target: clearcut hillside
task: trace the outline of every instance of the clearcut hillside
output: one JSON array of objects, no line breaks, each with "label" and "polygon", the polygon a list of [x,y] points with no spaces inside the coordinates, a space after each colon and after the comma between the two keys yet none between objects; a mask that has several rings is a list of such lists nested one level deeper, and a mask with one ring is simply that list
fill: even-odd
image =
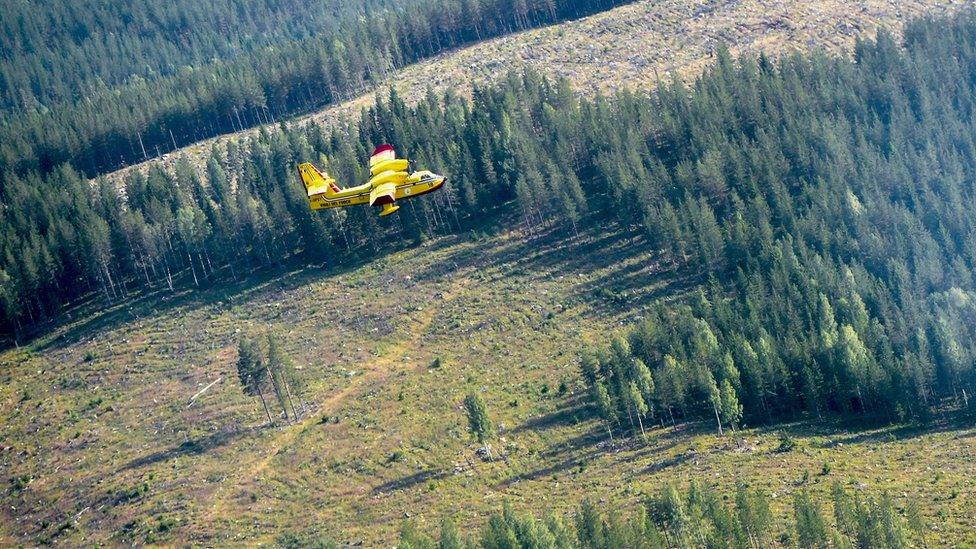
[{"label": "clearcut hillside", "polygon": [[[462,529],[478,528],[507,501],[520,511],[571,513],[585,496],[605,507],[632,504],[669,481],[705,480],[729,494],[740,481],[772,494],[777,525],[792,517],[792,493],[804,487],[825,498],[834,480],[868,495],[892,491],[900,507],[915,499],[932,525],[932,545],[973,538],[971,478],[976,474],[976,434],[970,426],[940,423],[926,430],[901,427],[853,431],[801,424],[741,431],[736,437],[718,437],[707,423],[652,428],[647,444],[632,442],[612,451],[602,444],[607,434],[590,410],[579,372],[577,351],[583,343],[599,343],[639,316],[643,307],[660,296],[679,298],[699,280],[661,266],[639,238],[590,231],[570,240],[546,235],[527,240],[522,232],[502,228],[483,236],[449,237],[366,264],[335,271],[297,270],[189,294],[156,293],[66,326],[28,348],[5,352],[0,406],[3,428],[0,539],[4,544],[116,545],[145,543],[219,545],[272,543],[290,538],[390,546],[408,517],[423,530],[436,531],[442,516],[454,515]],[[308,413],[299,423],[268,428],[259,399],[244,396],[236,379],[237,338],[243,334],[258,338],[274,333],[299,369]],[[483,395],[502,438],[494,446],[508,458],[487,463],[477,457],[461,404],[471,390]],[[783,431],[796,437],[796,451],[777,453]],[[215,380],[216,384],[189,406],[189,398]]]},{"label": "clearcut hillside", "polygon": [[[433,534],[444,516],[453,516],[464,530],[475,534],[505,504],[540,517],[551,511],[568,517],[586,497],[603,511],[632,509],[669,482],[703,481],[730,499],[741,482],[771,497],[776,546],[792,546],[789,529],[796,494],[806,490],[824,502],[834,482],[868,498],[888,492],[901,514],[915,503],[924,521],[927,546],[976,543],[976,510],[971,487],[976,470],[976,429],[959,407],[972,406],[966,393],[932,406],[924,421],[859,427],[855,412],[814,422],[812,408],[765,429],[743,424],[733,435],[717,436],[707,414],[686,414],[673,426],[657,415],[646,440],[622,440],[610,447],[580,371],[580,349],[587,344],[603,346],[649,316],[656,301],[679,309],[720,276],[736,305],[751,304],[732,287],[733,270],[704,267],[765,227],[774,237],[768,208],[745,220],[727,188],[700,185],[710,160],[694,158],[696,172],[670,165],[685,181],[659,187],[675,195],[685,227],[647,226],[650,216],[635,221],[592,212],[575,236],[558,212],[530,224],[522,192],[458,235],[438,232],[391,244],[382,257],[315,266],[292,257],[221,277],[204,289],[192,289],[185,269],[172,292],[160,276],[122,301],[79,303],[48,334],[0,355],[0,545],[289,545],[322,542],[392,547],[406,520]],[[857,174],[811,185],[796,183],[797,164],[784,160],[773,177],[795,183],[796,204],[788,192],[767,195],[800,212],[792,229],[776,219],[776,249],[761,257],[797,260],[763,264],[797,269],[779,278],[800,284],[847,281],[837,258],[894,257],[897,247],[936,252],[889,286],[857,269],[875,321],[880,297],[915,289],[928,302],[944,298],[965,314],[972,310],[971,247],[967,205],[973,203],[971,157],[931,154],[932,166],[950,166],[928,181],[913,180],[908,170],[888,170],[879,185],[867,160],[878,159],[866,138],[846,149],[826,139],[839,124],[802,124],[811,140],[858,153]],[[242,393],[235,366],[240,337],[277,338],[302,382],[294,387],[303,418],[268,426],[260,400]],[[962,131],[970,126],[937,123],[960,114],[947,109],[923,121],[901,117],[885,129],[932,147],[909,148],[906,164],[920,166],[922,153],[962,148],[966,141],[931,129]],[[470,392],[481,395],[499,432],[495,460],[481,460],[461,403]],[[849,303],[810,292],[803,317],[831,320],[822,332],[810,328],[808,340],[831,351],[830,323],[855,317]],[[629,197],[609,194],[649,180],[608,172],[586,180],[607,190],[582,196],[617,214]],[[961,337],[930,353],[971,377],[970,341]],[[637,21],[663,4],[643,2],[561,27],[564,31],[630,13]],[[911,212],[886,193],[892,185],[929,190],[911,198],[936,213]],[[829,241],[823,256],[786,254],[793,236]],[[742,26],[742,3],[715,4],[697,16],[700,23],[723,13]],[[725,40],[738,51],[783,52],[791,44]],[[864,344],[849,355],[807,356],[831,366],[870,356]],[[957,243],[970,262],[949,262],[940,245]],[[703,49],[675,71],[694,71],[712,46],[697,40]],[[719,218],[702,206],[717,197],[732,203]],[[445,61],[430,68],[445,78],[464,72]],[[361,100],[324,116],[345,116],[372,99]],[[951,286],[943,294],[924,285],[940,276]],[[810,154],[828,168],[844,155]],[[952,227],[922,224],[944,211]],[[798,303],[772,291],[765,305]],[[743,261],[742,279],[767,276]],[[878,7],[904,18],[907,3]],[[591,73],[613,62],[612,39],[606,38],[607,57]],[[795,26],[793,37],[829,26]],[[866,212],[884,223],[856,223]],[[830,242],[830,228],[852,231]],[[484,69],[484,81],[508,68]],[[859,323],[877,335],[879,323]],[[536,127],[528,118],[519,136]],[[646,73],[629,84],[653,81]]]},{"label": "clearcut hillside", "polygon": [[[798,0],[641,0],[589,17],[492,39],[400,69],[377,90],[384,95],[391,86],[411,105],[432,90],[438,94],[448,90],[468,96],[473,86],[495,81],[509,72],[529,67],[547,76],[567,78],[576,90],[587,95],[611,92],[626,86],[636,89],[651,88],[659,77],[668,81],[673,74],[683,78],[694,78],[710,60],[715,49],[726,45],[734,55],[764,53],[770,56],[818,48],[833,52],[849,52],[859,38],[871,37],[882,27],[898,34],[909,19],[922,15],[951,13],[973,3],[966,0],[871,0],[852,2],[833,0],[810,2]],[[258,128],[199,142],[156,159],[114,172],[109,177],[120,178],[134,168],[145,172],[152,163],[159,162],[171,168],[177,157],[186,154],[195,165],[203,166],[214,143],[256,135]],[[375,101],[376,93],[372,92],[294,121],[290,123],[322,122],[328,125],[353,118]]]}]

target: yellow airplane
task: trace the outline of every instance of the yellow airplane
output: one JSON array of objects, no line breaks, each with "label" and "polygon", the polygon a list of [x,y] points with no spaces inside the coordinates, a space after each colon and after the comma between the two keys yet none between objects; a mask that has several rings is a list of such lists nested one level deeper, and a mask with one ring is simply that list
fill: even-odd
[{"label": "yellow airplane", "polygon": [[399,208],[395,201],[415,197],[438,190],[446,183],[447,178],[425,170],[409,172],[412,163],[405,159],[397,159],[394,148],[389,145],[381,145],[375,149],[370,159],[369,164],[371,178],[363,185],[346,189],[339,188],[335,180],[326,173],[319,171],[311,162],[298,165],[299,173],[306,190],[310,206],[313,210],[317,210],[365,204],[382,207],[381,216],[387,216],[396,212]]}]

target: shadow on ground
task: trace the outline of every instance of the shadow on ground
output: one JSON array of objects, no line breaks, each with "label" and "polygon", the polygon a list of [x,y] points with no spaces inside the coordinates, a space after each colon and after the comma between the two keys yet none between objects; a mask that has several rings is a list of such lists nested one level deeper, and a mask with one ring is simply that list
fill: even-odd
[{"label": "shadow on ground", "polygon": [[401,490],[409,489],[429,481],[442,479],[449,475],[448,471],[434,468],[421,471],[411,475],[386,482],[373,488],[373,493],[378,494]]},{"label": "shadow on ground", "polygon": [[558,409],[548,413],[533,417],[511,429],[512,435],[527,431],[538,431],[575,425],[594,414],[594,411],[585,394],[577,394],[566,399]]},{"label": "shadow on ground", "polygon": [[[293,260],[271,268],[255,270],[245,275],[234,278],[224,276],[215,278],[206,285],[196,289],[183,279],[189,276],[185,273],[175,279],[176,291],[170,291],[164,287],[134,293],[127,299],[103,309],[98,309],[102,301],[91,297],[71,309],[71,314],[64,317],[64,330],[46,340],[42,334],[35,350],[42,352],[61,347],[92,337],[110,327],[175,310],[184,309],[188,310],[208,306],[231,307],[264,292],[286,292],[328,278],[342,276],[381,258],[348,258],[330,267],[298,265]],[[449,236],[438,239],[426,248],[433,252],[455,245],[461,237]],[[390,249],[390,253],[400,251],[405,248]],[[72,324],[72,318],[85,318]],[[55,326],[49,332],[57,331]]]},{"label": "shadow on ground", "polygon": [[123,471],[140,468],[177,458],[199,455],[246,437],[262,429],[262,425],[245,428],[218,432],[207,436],[188,440],[176,446],[155,452],[135,459],[122,466],[119,470]]},{"label": "shadow on ground", "polygon": [[[491,227],[489,237],[477,237],[474,231],[440,237],[423,246],[423,253],[435,254],[460,243],[469,242],[475,245],[460,246],[421,272],[411,273],[415,282],[445,278],[464,268],[480,268],[504,265],[495,276],[547,277],[556,272],[571,272],[585,275],[600,271],[609,274],[577,284],[574,293],[576,298],[593,304],[593,314],[631,310],[663,296],[683,293],[701,281],[691,270],[676,270],[655,259],[642,235],[627,232],[615,227],[589,230],[578,236],[565,235],[557,225],[531,236],[510,232],[506,224]],[[177,291],[170,291],[164,287],[142,291],[106,308],[100,299],[90,297],[71,308],[70,313],[61,317],[59,334],[57,321],[47,326],[50,337],[40,336],[35,350],[42,352],[89,338],[111,327],[178,309],[194,309],[207,306],[231,307],[264,292],[286,292],[328,278],[339,277],[371,263],[385,261],[391,254],[408,249],[412,246],[398,246],[385,250],[375,257],[346,257],[339,263],[328,267],[303,265],[300,258],[290,259],[275,267],[258,269],[239,277],[219,276],[202,288],[193,288],[183,272],[177,281]]]}]

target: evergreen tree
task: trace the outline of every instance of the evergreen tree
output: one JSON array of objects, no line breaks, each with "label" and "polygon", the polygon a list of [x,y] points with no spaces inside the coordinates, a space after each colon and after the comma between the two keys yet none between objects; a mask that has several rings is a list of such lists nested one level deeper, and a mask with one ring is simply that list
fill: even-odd
[{"label": "evergreen tree", "polygon": [[643,360],[637,357],[634,361],[634,374],[635,382],[642,398],[646,405],[645,407],[650,414],[651,419],[654,419],[653,399],[655,398],[655,385],[652,373]]},{"label": "evergreen tree", "polygon": [[287,359],[280,350],[277,338],[273,334],[268,334],[268,355],[266,365],[266,370],[273,386],[276,397],[283,412],[286,420],[289,420],[289,403],[291,406],[291,420],[298,420],[298,415],[294,406],[288,381],[287,368]]},{"label": "evergreen tree", "polygon": [[251,396],[258,395],[266,412],[270,425],[274,422],[263,393],[262,385],[266,378],[267,370],[262,362],[259,349],[255,342],[245,336],[239,339],[237,369],[238,377],[245,394]]},{"label": "evergreen tree", "polygon": [[481,397],[475,393],[469,393],[464,400],[464,405],[466,410],[470,433],[475,437],[479,444],[484,445],[490,459],[491,453],[490,442],[497,437],[494,426],[488,414],[486,405]]},{"label": "evergreen tree", "polygon": [[706,379],[704,383],[708,396],[708,400],[711,405],[717,425],[719,435],[724,435],[721,412],[719,411],[723,409],[722,395],[718,387],[714,378],[710,373],[706,373]]},{"label": "evergreen tree", "polygon": [[770,531],[773,525],[773,519],[766,496],[760,492],[750,492],[746,486],[740,483],[736,490],[735,503],[738,520],[741,527],[740,536],[745,538],[740,540],[741,545],[756,548],[766,547],[770,541]]},{"label": "evergreen tree", "polygon": [[634,409],[634,413],[638,419],[642,437],[646,437],[643,424],[642,417],[648,413],[649,409],[643,398],[642,393],[635,382],[631,381],[628,388],[628,392],[629,396],[628,400],[630,404]]},{"label": "evergreen tree", "polygon": [[721,416],[725,423],[731,427],[734,432],[736,426],[742,418],[743,407],[739,402],[734,389],[729,379],[723,381],[720,398],[721,402]]},{"label": "evergreen tree", "polygon": [[463,549],[464,545],[462,542],[459,531],[453,519],[449,517],[445,517],[441,523],[441,527],[439,541],[437,545],[438,549]]},{"label": "evergreen tree", "polygon": [[576,527],[578,535],[579,546],[586,548],[598,548],[607,546],[605,526],[600,514],[589,500],[584,500],[576,516]]},{"label": "evergreen tree", "polygon": [[667,410],[673,425],[675,424],[673,409],[682,405],[685,397],[685,385],[683,367],[681,363],[671,355],[665,355],[656,386],[658,387],[657,394],[662,407]]},{"label": "evergreen tree", "polygon": [[828,548],[828,535],[824,519],[819,508],[806,491],[799,491],[794,498],[794,513],[798,546],[802,548]]},{"label": "evergreen tree", "polygon": [[599,415],[605,423],[610,439],[613,444],[613,434],[612,427],[617,421],[617,417],[616,410],[611,400],[605,385],[602,381],[597,381],[592,388],[594,400],[598,410]]}]

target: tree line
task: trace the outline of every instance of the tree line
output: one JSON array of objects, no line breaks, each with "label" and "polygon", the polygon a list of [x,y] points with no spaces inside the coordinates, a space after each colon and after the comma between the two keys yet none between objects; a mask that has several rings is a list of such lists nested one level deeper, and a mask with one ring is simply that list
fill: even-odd
[{"label": "tree line", "polygon": [[379,84],[397,68],[464,44],[607,9],[627,0],[413,0],[404,3],[385,0],[289,2],[230,2],[201,5],[197,2],[54,2],[40,10],[28,2],[17,0],[0,17],[0,175],[37,170],[44,174],[66,161],[90,177],[213,136],[275,121],[346,99]]},{"label": "tree line", "polygon": [[[672,356],[666,355],[653,373],[643,359],[634,355],[627,340],[621,337],[614,338],[609,349],[584,349],[580,361],[582,377],[587,386],[591,402],[605,426],[612,443],[614,428],[622,426],[627,432],[646,436],[645,421],[675,424],[676,409],[688,399],[696,408],[700,407],[714,415],[719,434],[724,434],[725,426],[734,430],[742,418],[743,411],[733,380],[738,381],[740,376],[730,356],[716,356],[711,345],[716,340],[707,325],[699,325],[701,341],[713,352],[711,358],[719,360],[712,368],[704,355],[691,362],[693,368],[682,369]],[[719,371],[719,382],[712,370]]]},{"label": "tree line", "polygon": [[[976,25],[971,11],[954,17],[912,21],[901,46],[887,33],[858,44],[852,59],[819,54],[732,59],[725,51],[693,85],[664,80],[652,91],[581,100],[565,81],[550,81],[528,70],[475,90],[472,100],[432,94],[409,107],[392,91],[354,122],[327,129],[319,125],[267,127],[256,136],[214,147],[204,168],[180,160],[171,172],[154,165],[146,175],[131,173],[120,190],[102,178],[91,183],[66,164],[47,175],[11,176],[2,189],[0,220],[0,295],[6,331],[19,334],[58,315],[66,303],[95,291],[109,304],[138,291],[210,284],[281,263],[334,264],[350,257],[367,258],[434,235],[472,230],[517,212],[518,224],[529,235],[610,227],[623,236],[640,235],[658,263],[701,288],[677,302],[660,303],[615,349],[595,350],[594,392],[606,392],[611,430],[661,419],[708,418],[724,426],[809,416],[869,416],[888,420],[923,419],[944,404],[968,407],[976,379],[973,345],[976,311],[972,271],[976,261],[976,194],[971,183],[976,172],[976,92],[968,68],[976,65]],[[366,179],[364,160],[377,143],[392,142],[403,154],[452,178],[445,191],[408,202],[393,219],[379,219],[366,207],[312,214],[293,172],[297,161],[314,160],[348,184]]]},{"label": "tree line", "polygon": [[174,74],[187,67],[202,67],[214,61],[251,55],[254,51],[312,37],[324,29],[333,29],[368,12],[389,10],[396,6],[384,0],[357,0],[353,1],[317,0],[310,2],[284,0],[279,2],[232,0],[218,4],[204,5],[187,0],[176,0],[165,3],[137,0],[128,2],[88,0],[46,2],[42,9],[28,1],[10,0],[0,16],[0,80],[5,84],[0,93],[0,109],[13,112],[75,100],[94,91],[114,88],[139,79],[149,80]]},{"label": "tree line", "polygon": [[555,513],[540,519],[505,506],[502,512],[491,515],[482,530],[464,535],[450,517],[444,518],[438,535],[433,538],[417,529],[413,523],[407,523],[401,531],[398,547],[412,549],[451,549],[472,548],[495,549],[518,547],[599,549],[628,548],[652,549],[698,547],[756,549],[777,545],[816,549],[827,548],[889,548],[925,546],[924,537],[927,526],[915,501],[909,501],[903,513],[888,493],[872,496],[849,491],[836,482],[830,490],[830,512],[805,489],[798,489],[793,495],[792,509],[784,527],[773,517],[770,495],[739,483],[732,497],[725,497],[711,486],[693,480],[684,490],[673,484],[664,484],[656,494],[644,497],[627,514],[613,507],[605,513],[587,499],[583,501],[576,512],[566,518]]}]

